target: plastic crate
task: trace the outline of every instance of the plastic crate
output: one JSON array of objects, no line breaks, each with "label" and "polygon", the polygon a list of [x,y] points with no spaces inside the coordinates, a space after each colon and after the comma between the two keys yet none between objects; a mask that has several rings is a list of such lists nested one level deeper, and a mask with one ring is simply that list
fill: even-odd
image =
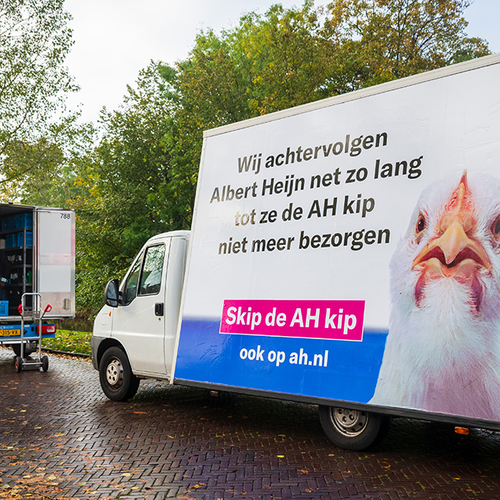
[{"label": "plastic crate", "polygon": [[1,227],[2,231],[7,231],[11,230],[16,229],[16,220],[15,216],[5,216],[7,217],[3,217],[1,223]]},{"label": "plastic crate", "polygon": [[7,234],[6,237],[6,241],[5,248],[13,248],[17,246],[17,233],[13,233],[11,234]]},{"label": "plastic crate", "polygon": [[33,218],[32,213],[23,213],[15,216],[15,229],[33,228]]},{"label": "plastic crate", "polygon": [[[17,232],[15,233],[7,234],[5,238],[5,249],[24,247],[24,232]],[[26,231],[26,247],[33,247],[33,235],[32,231]]]},{"label": "plastic crate", "polygon": [[1,231],[9,231],[19,229],[23,229],[27,228],[29,229],[33,227],[33,215],[30,211],[25,213],[3,217],[1,220]]},{"label": "plastic crate", "polygon": [[[16,241],[16,242],[15,246],[20,247],[24,246],[24,233],[22,232],[17,232],[19,233],[15,233]],[[26,247],[32,247],[33,243],[33,235],[32,231],[26,231]]]},{"label": "plastic crate", "polygon": [[9,301],[0,301],[0,316],[8,316],[9,305]]}]

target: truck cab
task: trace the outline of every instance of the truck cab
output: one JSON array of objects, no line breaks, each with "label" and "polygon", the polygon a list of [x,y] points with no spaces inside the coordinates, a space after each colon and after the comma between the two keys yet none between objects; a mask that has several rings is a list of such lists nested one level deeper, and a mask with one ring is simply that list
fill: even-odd
[{"label": "truck cab", "polygon": [[115,279],[108,283],[105,293],[105,305],[96,317],[92,339],[92,359],[94,367],[99,370],[102,386],[107,396],[114,400],[121,400],[131,398],[139,386],[138,381],[140,377],[150,377],[170,380],[172,375],[177,326],[186,264],[189,231],[175,231],[154,236],[147,241],[135,259],[121,284]]}]

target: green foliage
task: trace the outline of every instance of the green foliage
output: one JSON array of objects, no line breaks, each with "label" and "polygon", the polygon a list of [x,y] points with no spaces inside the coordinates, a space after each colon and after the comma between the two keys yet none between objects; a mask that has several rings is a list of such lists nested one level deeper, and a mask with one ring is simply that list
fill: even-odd
[{"label": "green foliage", "polygon": [[279,5],[272,6],[265,16],[250,13],[241,18],[239,26],[231,31],[223,31],[219,37],[212,31],[199,34],[188,59],[178,64],[178,80],[182,106],[178,114],[181,123],[190,129],[204,130],[293,106],[324,97],[323,87],[325,80],[332,77],[331,69],[327,63],[335,51],[335,44],[324,38],[319,18],[319,12],[314,10],[312,1],[307,0],[301,9],[294,8],[287,10]]},{"label": "green foliage", "polygon": [[82,304],[95,311],[97,304],[102,305],[103,282],[111,278],[121,277],[135,255],[147,239],[153,235],[161,232],[189,227],[192,199],[184,200],[175,187],[176,179],[172,172],[172,150],[173,118],[177,109],[176,92],[167,79],[174,74],[172,69],[152,62],[139,76],[136,88],[129,87],[123,106],[118,111],[101,113],[102,138],[83,168],[79,170],[77,184],[86,192],[73,201],[78,214],[79,272],[77,286]]},{"label": "green foliage", "polygon": [[83,332],[63,330],[58,330],[54,338],[47,338],[42,340],[42,348],[52,349],[65,352],[91,355],[91,348],[90,344],[91,332]]},{"label": "green foliage", "polygon": [[59,123],[48,125],[44,135],[30,141],[26,140],[19,140],[11,141],[5,148],[2,172],[4,177],[0,185],[0,200],[4,202],[14,201],[32,205],[66,207],[70,205],[70,201],[82,192],[75,183],[76,175],[83,155],[90,150],[93,144],[95,131],[91,125],[78,123],[78,114],[63,118]]},{"label": "green foliage", "polygon": [[351,56],[363,77],[362,86],[372,85],[434,69],[465,60],[486,55],[490,53],[484,40],[476,38],[468,38],[465,32],[467,22],[463,16],[463,12],[470,4],[470,0],[334,0],[327,6],[330,14],[329,30],[350,45]]},{"label": "green foliage", "polygon": [[71,30],[66,26],[71,17],[63,9],[63,0],[3,0],[0,7],[0,153],[4,153],[5,147],[15,140],[25,140],[39,135],[47,120],[62,103],[64,94],[75,89],[63,63],[73,42]]},{"label": "green foliage", "polygon": [[287,10],[279,5],[273,5],[263,17],[250,13],[241,19],[239,27],[227,36],[233,46],[234,60],[240,73],[246,75],[245,99],[252,116],[259,115],[295,106],[328,96],[324,91],[325,82],[335,78],[336,68],[330,64],[339,49],[337,41],[326,37],[321,22],[321,11],[313,9],[313,1],[306,0],[301,10],[294,8]]},{"label": "green foliage", "polygon": [[71,16],[63,9],[64,0],[3,0],[0,7],[0,197],[2,201],[66,205],[68,198],[72,197],[73,173],[69,157],[80,145],[75,135],[81,135],[83,126],[76,126],[77,115],[60,118],[67,93],[77,90],[63,63],[73,44],[72,33],[68,26]]},{"label": "green foliage", "polygon": [[466,0],[334,0],[323,8],[314,8],[313,0],[306,0],[301,8],[286,9],[279,5],[273,5],[263,16],[252,12],[242,17],[238,27],[230,31],[224,31],[218,36],[212,31],[199,34],[189,58],[179,64],[178,83],[181,93],[182,106],[178,116],[192,130],[196,127],[202,130],[287,108],[386,81],[488,54],[487,43],[480,39],[467,37],[465,30],[467,23],[462,14],[470,2]]}]

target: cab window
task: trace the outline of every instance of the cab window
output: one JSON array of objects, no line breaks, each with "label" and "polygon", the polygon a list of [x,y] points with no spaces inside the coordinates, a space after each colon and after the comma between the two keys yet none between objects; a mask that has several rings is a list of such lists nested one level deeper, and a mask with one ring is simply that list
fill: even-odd
[{"label": "cab window", "polygon": [[165,255],[165,245],[161,244],[148,247],[145,252],[139,256],[133,265],[123,287],[122,304],[126,306],[132,302],[137,296],[154,295],[159,293],[161,286],[164,259]]},{"label": "cab window", "polygon": [[158,294],[160,290],[161,284],[163,266],[165,251],[165,245],[157,245],[148,248],[145,255],[139,290],[139,295],[147,295]]}]

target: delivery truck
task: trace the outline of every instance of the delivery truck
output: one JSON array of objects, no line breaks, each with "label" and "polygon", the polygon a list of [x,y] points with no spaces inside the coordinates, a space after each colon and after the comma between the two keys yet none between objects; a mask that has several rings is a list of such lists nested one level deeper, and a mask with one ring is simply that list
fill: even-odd
[{"label": "delivery truck", "polygon": [[[56,320],[73,317],[75,313],[75,214],[73,210],[12,204],[0,204],[0,344],[12,347],[16,357],[15,367],[18,373],[28,366],[48,370],[48,357],[41,354],[41,339],[54,337],[57,327]],[[34,359],[28,356],[38,351],[38,357]]]},{"label": "delivery truck", "polygon": [[153,236],[137,256],[123,281],[112,280],[105,289],[105,305],[96,318],[92,340],[92,359],[105,394],[112,400],[127,400],[135,395],[141,378],[163,379],[175,384],[317,404],[324,431],[336,445],[359,451],[379,441],[387,432],[391,417],[406,417],[500,430],[500,132],[500,54],[478,59],[226,126],[205,132],[192,229]]}]

